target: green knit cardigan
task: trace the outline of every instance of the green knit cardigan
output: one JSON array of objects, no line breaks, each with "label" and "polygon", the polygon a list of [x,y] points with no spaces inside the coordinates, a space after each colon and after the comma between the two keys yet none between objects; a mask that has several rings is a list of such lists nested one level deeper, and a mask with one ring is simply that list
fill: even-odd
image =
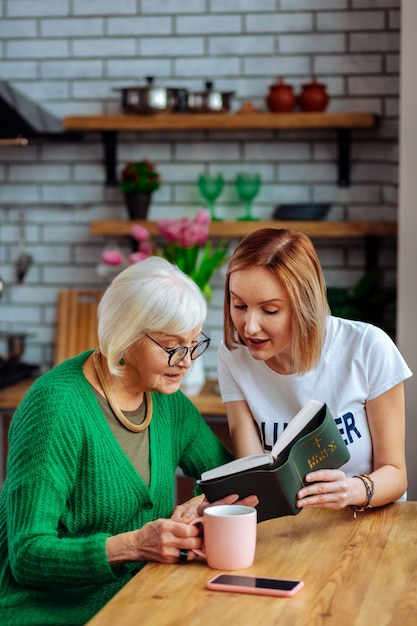
[{"label": "green knit cardigan", "polygon": [[85,624],[130,578],[133,571],[144,566],[145,562],[133,562],[112,568],[106,559],[105,544],[107,537],[139,528],[151,520],[170,517],[174,507],[175,471],[178,465],[187,476],[198,478],[202,472],[230,460],[233,456],[214,435],[194,406],[181,391],[168,395],[152,393],[153,417],[150,426],[150,484],[148,489],[114,438],[82,369],[90,351],[62,363],[38,379],[27,393],[14,414],[10,428],[7,475],[0,497],[0,624],[5,625],[73,626]]}]

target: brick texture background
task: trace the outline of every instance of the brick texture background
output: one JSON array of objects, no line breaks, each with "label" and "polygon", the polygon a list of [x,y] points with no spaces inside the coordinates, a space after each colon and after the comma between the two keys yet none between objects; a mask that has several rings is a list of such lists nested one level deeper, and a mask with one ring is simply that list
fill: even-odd
[{"label": "brick texture background", "polygon": [[[331,99],[328,111],[369,111],[380,115],[378,128],[352,132],[352,186],[340,189],[336,182],[336,137],[333,131],[192,132],[128,133],[119,135],[118,172],[125,160],[148,158],[158,163],[164,185],[154,194],[150,217],[192,215],[203,204],[195,182],[201,171],[222,171],[227,184],[219,202],[219,215],[232,220],[244,213],[232,183],[237,171],[259,171],[264,181],[253,212],[260,218],[270,218],[276,204],[287,202],[322,201],[332,203],[329,220],[395,220],[397,215],[398,91],[399,29],[400,0],[117,0],[3,0],[0,4],[0,79],[5,80],[58,117],[118,112],[120,95],[114,88],[145,83],[144,76],[153,75],[158,84],[201,90],[206,80],[214,80],[216,89],[234,91],[233,110],[248,100],[263,111],[269,87],[281,75],[298,90],[315,75],[327,86]],[[0,147],[0,269],[7,288],[0,302],[0,328],[29,331],[24,360],[49,367],[52,361],[57,293],[59,289],[104,286],[95,270],[101,251],[109,239],[90,235],[90,221],[102,219],[124,219],[128,216],[118,187],[105,187],[100,136],[92,134],[77,142],[32,142],[24,148]],[[364,250],[363,241],[315,240],[329,285],[353,285],[364,272]],[[207,375],[215,375],[215,353],[222,326],[222,271],[216,275],[206,330],[214,339],[206,360]],[[23,283],[16,284],[13,264],[19,252],[19,219],[26,222],[26,245],[34,261]],[[380,260],[386,284],[396,283],[396,241],[382,241]],[[127,252],[127,240],[115,240]]]}]

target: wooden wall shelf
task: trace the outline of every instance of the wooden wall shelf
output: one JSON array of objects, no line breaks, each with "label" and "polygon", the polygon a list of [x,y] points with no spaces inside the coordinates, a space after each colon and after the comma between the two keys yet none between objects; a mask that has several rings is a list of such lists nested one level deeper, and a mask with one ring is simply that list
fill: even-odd
[{"label": "wooden wall shelf", "polygon": [[106,185],[114,185],[118,183],[116,172],[118,132],[139,131],[146,132],[157,131],[195,131],[200,130],[253,131],[261,129],[269,130],[332,129],[337,130],[338,152],[338,183],[342,188],[350,185],[350,130],[356,128],[373,128],[376,124],[377,118],[376,114],[363,112],[345,113],[314,113],[296,112],[289,113],[182,114],[180,113],[145,115],[122,114],[89,116],[69,116],[63,118],[63,127],[68,132],[100,132],[102,137],[106,170]]},{"label": "wooden wall shelf", "polygon": [[[260,228],[287,228],[301,231],[311,237],[322,238],[352,238],[374,236],[397,236],[397,224],[393,222],[379,222],[375,221],[369,222],[309,221],[284,221],[274,220],[272,221],[218,221],[210,223],[210,233],[211,237],[241,238]],[[157,222],[153,221],[106,220],[90,222],[91,234],[109,236],[129,236],[132,227],[137,224],[146,227],[152,236],[158,235]]]},{"label": "wooden wall shelf", "polygon": [[[272,221],[250,221],[246,222],[234,221],[226,221],[212,222],[210,226],[210,236],[221,238],[241,238],[259,228],[286,228],[300,231],[312,238],[340,239],[345,238],[365,238],[366,272],[378,267],[379,237],[397,237],[397,224],[393,222],[380,222],[374,221],[368,222],[304,221],[284,221],[274,220]],[[136,224],[143,225],[153,237],[158,234],[157,222],[151,221],[107,220],[103,221],[93,221],[90,226],[92,234],[116,237],[123,237],[130,236],[131,228]]]},{"label": "wooden wall shelf", "polygon": [[63,122],[64,129],[70,131],[92,132],[101,131],[148,131],[171,130],[242,130],[271,129],[303,129],[326,128],[372,128],[376,122],[376,115],[372,113],[314,113],[296,112],[289,113],[201,114],[168,114],[140,115],[126,114],[87,116],[76,116],[64,117]]}]

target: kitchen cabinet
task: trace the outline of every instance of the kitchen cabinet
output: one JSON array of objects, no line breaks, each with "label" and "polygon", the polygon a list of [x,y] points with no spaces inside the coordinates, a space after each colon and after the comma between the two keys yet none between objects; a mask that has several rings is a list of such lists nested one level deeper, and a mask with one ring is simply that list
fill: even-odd
[{"label": "kitchen cabinet", "polygon": [[259,130],[335,130],[337,134],[338,158],[338,183],[342,188],[350,185],[350,134],[352,129],[363,129],[375,127],[378,117],[372,113],[361,112],[347,113],[308,113],[304,112],[284,113],[238,113],[225,113],[220,114],[212,113],[207,114],[165,113],[149,115],[122,114],[89,116],[71,116],[63,118],[63,126],[66,132],[86,133],[97,132],[101,133],[103,143],[107,185],[118,185],[116,170],[118,133],[134,131],[146,132],[157,131],[180,131],[191,132],[200,130],[207,131],[246,131],[251,132]]}]

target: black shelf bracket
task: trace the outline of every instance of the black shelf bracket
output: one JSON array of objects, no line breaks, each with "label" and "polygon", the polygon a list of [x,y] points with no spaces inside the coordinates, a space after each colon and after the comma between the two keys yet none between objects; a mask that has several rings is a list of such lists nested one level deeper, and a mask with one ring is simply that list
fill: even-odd
[{"label": "black shelf bracket", "polygon": [[378,237],[372,235],[368,235],[365,239],[366,271],[368,273],[379,268],[379,251],[380,243]]},{"label": "black shelf bracket", "polygon": [[349,129],[339,128],[338,131],[338,187],[348,187],[350,184],[350,145],[351,135]]},{"label": "black shelf bracket", "polygon": [[117,150],[118,137],[116,131],[103,131],[101,133],[104,151],[104,160],[106,173],[106,177],[105,181],[107,186],[117,186],[118,183],[116,170]]}]

